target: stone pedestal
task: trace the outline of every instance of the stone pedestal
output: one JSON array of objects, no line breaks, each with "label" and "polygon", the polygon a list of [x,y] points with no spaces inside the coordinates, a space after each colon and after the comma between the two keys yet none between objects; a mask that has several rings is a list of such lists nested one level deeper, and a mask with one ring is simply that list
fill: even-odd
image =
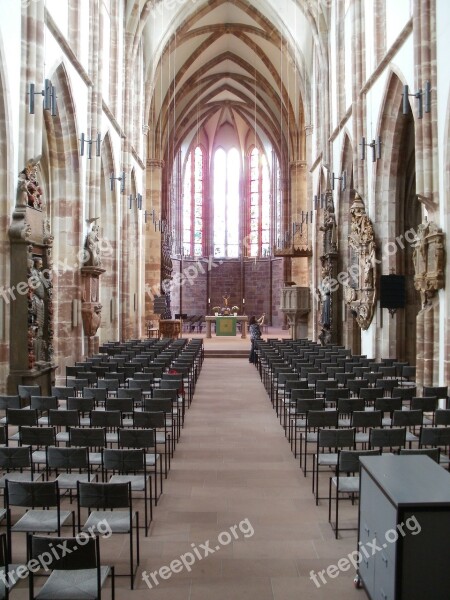
[{"label": "stone pedestal", "polygon": [[99,302],[99,278],[101,274],[105,272],[105,269],[95,266],[86,266],[81,268],[82,278],[82,306],[81,310],[84,333],[88,339],[87,341],[88,351],[88,356],[91,356],[98,351],[99,345],[99,339],[96,335],[101,323],[101,312],[102,306]]},{"label": "stone pedestal", "polygon": [[310,291],[309,287],[293,286],[283,287],[281,291],[281,304],[280,309],[285,315],[287,319],[291,334],[291,340],[299,339],[307,337],[308,325],[308,314],[310,311]]}]

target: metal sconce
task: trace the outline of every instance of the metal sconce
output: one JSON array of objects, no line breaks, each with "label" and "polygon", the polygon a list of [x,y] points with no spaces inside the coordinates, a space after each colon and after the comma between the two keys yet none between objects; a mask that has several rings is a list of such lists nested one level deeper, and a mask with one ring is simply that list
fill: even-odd
[{"label": "metal sconce", "polygon": [[131,193],[129,196],[129,208],[132,209],[133,201],[136,201],[137,207],[140,211],[142,208],[142,196],[139,192],[134,198]]},{"label": "metal sconce", "polygon": [[121,182],[120,188],[120,192],[123,193],[125,192],[125,179],[126,175],[123,171],[120,177],[114,177],[114,173],[111,173],[110,178],[110,187],[111,191],[114,191],[115,187],[115,185],[114,181],[117,180]]},{"label": "metal sconce", "polygon": [[154,226],[155,231],[160,231],[158,232],[164,233],[166,228],[166,220],[164,219],[156,219],[156,214],[154,209],[153,208],[150,212],[146,211],[144,213],[144,222],[147,223],[147,218],[150,217],[152,218],[152,222]]},{"label": "metal sconce", "polygon": [[80,156],[84,156],[84,147],[87,143],[87,155],[88,159],[92,159],[92,145],[95,141],[96,147],[96,156],[100,158],[101,146],[101,133],[98,133],[96,139],[91,139],[87,140],[82,132],[80,140]]},{"label": "metal sconce", "polygon": [[326,198],[324,193],[322,193],[321,195],[320,193],[320,198],[316,195],[314,195],[314,208],[315,210],[322,209],[326,206]]},{"label": "metal sconce", "polygon": [[431,110],[431,83],[427,80],[425,83],[425,91],[420,88],[418,92],[409,93],[409,85],[404,85],[402,94],[403,100],[402,104],[403,108],[403,115],[407,115],[410,111],[410,105],[408,99],[409,95],[415,97],[418,101],[418,118],[421,119],[423,118],[423,112],[425,109],[425,113],[429,113]]},{"label": "metal sconce", "polygon": [[56,116],[56,90],[52,83],[50,79],[45,79],[44,86],[44,90],[36,92],[34,83],[29,83],[29,89],[28,93],[29,97],[29,114],[35,114],[35,95],[42,95],[44,99],[43,100],[43,110],[51,110],[51,116]]},{"label": "metal sconce", "polygon": [[376,141],[374,138],[371,143],[367,143],[365,137],[361,137],[361,150],[360,159],[365,161],[366,156],[366,152],[365,150],[366,146],[372,148],[372,163],[381,158],[381,138],[379,135]]},{"label": "metal sconce", "polygon": [[332,186],[332,190],[336,189],[335,188],[335,180],[337,180],[341,181],[341,192],[343,192],[346,190],[347,180],[347,174],[345,169],[341,174],[341,177],[336,177],[333,171],[331,180]]}]

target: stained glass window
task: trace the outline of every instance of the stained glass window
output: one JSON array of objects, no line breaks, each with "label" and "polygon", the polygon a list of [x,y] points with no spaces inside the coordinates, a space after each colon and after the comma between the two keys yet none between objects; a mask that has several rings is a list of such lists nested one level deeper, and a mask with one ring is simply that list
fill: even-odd
[{"label": "stained glass window", "polygon": [[183,191],[183,247],[184,255],[193,256],[201,256],[205,253],[203,251],[204,229],[204,216],[203,212],[204,206],[205,178],[205,160],[204,151],[201,146],[197,146],[189,155],[186,164]]},{"label": "stained glass window", "polygon": [[240,157],[237,148],[232,148],[227,152],[222,148],[218,148],[214,156],[214,178],[213,189],[214,211],[214,255],[221,257],[239,257],[239,221],[240,199],[239,189],[240,173]]},{"label": "stained glass window", "polygon": [[270,202],[271,192],[271,187],[269,171],[266,156],[255,147],[250,153],[248,162],[249,184],[249,221],[247,225],[249,234],[248,253],[251,257],[270,255],[270,234],[271,206]]}]

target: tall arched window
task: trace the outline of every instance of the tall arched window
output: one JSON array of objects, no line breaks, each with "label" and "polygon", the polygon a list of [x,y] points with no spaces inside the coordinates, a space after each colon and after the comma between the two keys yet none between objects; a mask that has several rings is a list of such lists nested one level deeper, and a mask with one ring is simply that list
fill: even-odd
[{"label": "tall arched window", "polygon": [[248,225],[249,237],[248,252],[250,256],[270,255],[270,176],[266,156],[259,152],[258,148],[253,148],[249,157],[249,167],[248,171],[249,175],[249,221]]},{"label": "tall arched window", "polygon": [[222,257],[239,257],[239,218],[240,196],[239,192],[240,170],[240,157],[237,148],[232,148],[227,152],[222,148],[218,148],[214,156],[214,181],[213,186],[214,218],[214,255]]},{"label": "tall arched window", "polygon": [[204,217],[203,213],[204,209],[205,175],[205,160],[204,151],[201,146],[197,146],[189,155],[187,161],[184,179],[183,208],[183,244],[184,254],[190,256],[201,256],[204,254],[203,249],[204,227]]}]

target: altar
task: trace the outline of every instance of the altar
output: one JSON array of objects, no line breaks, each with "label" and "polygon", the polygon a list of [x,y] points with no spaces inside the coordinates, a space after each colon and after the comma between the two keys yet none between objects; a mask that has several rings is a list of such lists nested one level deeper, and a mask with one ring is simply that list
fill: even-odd
[{"label": "altar", "polygon": [[[235,316],[205,316],[206,326],[206,338],[211,338],[211,323],[216,322],[216,335],[235,335],[236,329],[236,322],[241,322],[241,338],[244,339],[247,337],[247,330],[248,316],[244,315],[239,315]],[[219,329],[222,333],[217,333],[218,322],[219,324]],[[233,328],[233,322],[234,324],[234,333],[229,333]]]}]

